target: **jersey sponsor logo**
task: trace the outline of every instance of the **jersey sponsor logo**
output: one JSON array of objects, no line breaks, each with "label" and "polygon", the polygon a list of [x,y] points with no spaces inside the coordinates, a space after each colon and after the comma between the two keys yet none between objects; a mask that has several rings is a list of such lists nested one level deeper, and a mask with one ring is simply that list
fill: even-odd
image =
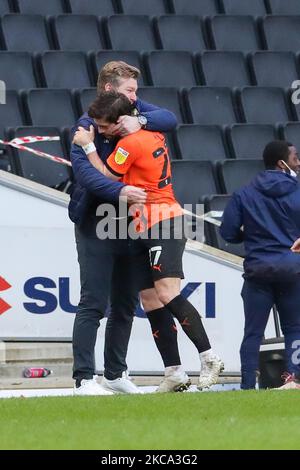
[{"label": "jersey sponsor logo", "polygon": [[120,165],[124,164],[129,155],[129,152],[120,147],[119,147],[116,152],[115,157],[115,162],[119,165]]}]

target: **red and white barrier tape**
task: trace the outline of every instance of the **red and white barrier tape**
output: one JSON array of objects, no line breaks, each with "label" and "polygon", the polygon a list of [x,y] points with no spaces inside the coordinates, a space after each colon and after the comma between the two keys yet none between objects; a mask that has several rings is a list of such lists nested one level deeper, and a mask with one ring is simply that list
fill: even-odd
[{"label": "red and white barrier tape", "polygon": [[[71,167],[72,166],[71,162],[67,160],[60,157],[54,156],[44,152],[28,147],[22,144],[50,141],[59,141],[61,137],[57,136],[28,136],[16,138],[10,141],[4,141],[0,139],[0,144],[11,146],[16,148],[20,150],[26,151],[38,156],[45,158],[58,163],[66,165]],[[200,219],[217,226],[221,226],[221,221],[216,219],[222,217],[223,213],[222,211],[212,211],[207,213],[200,216],[191,212],[184,210],[184,214]]]},{"label": "red and white barrier tape", "polygon": [[26,151],[38,156],[48,159],[57,163],[63,164],[72,167],[71,162],[67,160],[60,157],[51,155],[45,152],[40,151],[24,145],[22,144],[50,141],[57,141],[61,138],[57,136],[28,136],[16,138],[10,141],[4,141],[0,139],[0,144],[11,146],[20,150]]}]

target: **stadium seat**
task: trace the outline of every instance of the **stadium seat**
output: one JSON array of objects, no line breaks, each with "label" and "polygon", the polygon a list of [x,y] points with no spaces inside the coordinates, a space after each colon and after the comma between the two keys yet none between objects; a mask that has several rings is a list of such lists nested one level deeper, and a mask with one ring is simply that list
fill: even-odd
[{"label": "stadium seat", "polygon": [[260,171],[264,170],[264,166],[262,158],[255,160],[254,159],[248,160],[230,160],[228,159],[218,163],[218,172],[221,189],[224,194],[232,194],[236,190],[249,183]]},{"label": "stadium seat", "polygon": [[202,82],[209,86],[218,87],[216,86],[233,88],[235,87],[251,85],[250,77],[246,61],[244,55],[240,52],[235,51],[231,52],[207,51],[197,56],[197,63],[199,71],[199,74],[202,78]]},{"label": "stadium seat", "polygon": [[86,57],[83,52],[65,51],[46,51],[40,56],[41,70],[44,86],[51,88],[82,88],[89,87],[95,84],[90,80]]},{"label": "stadium seat", "polygon": [[185,117],[182,105],[181,100],[180,94],[176,88],[158,87],[142,87],[138,89],[138,97],[142,100],[160,107],[165,108],[173,112],[176,116],[179,124],[185,122]]},{"label": "stadium seat", "polygon": [[178,15],[186,15],[205,16],[214,15],[219,13],[217,2],[214,0],[196,0],[198,1],[190,0],[172,0],[173,5],[174,9],[174,13]]},{"label": "stadium seat", "polygon": [[[237,256],[245,257],[244,244],[235,244],[229,243],[222,239],[219,231],[219,227],[208,221],[205,224],[205,231],[207,238],[215,248],[228,252]],[[230,195],[212,195],[205,199],[205,212],[208,213],[212,212],[223,213],[230,199]],[[213,214],[210,216],[214,219],[221,221],[221,217],[216,217],[218,216]]]},{"label": "stadium seat", "polygon": [[274,15],[300,15],[300,2],[297,0],[267,0],[269,4],[270,8],[270,12]]},{"label": "stadium seat", "polygon": [[136,51],[116,51],[104,50],[106,51],[101,51],[94,55],[91,60],[95,82],[97,81],[99,71],[105,64],[111,61],[123,61],[140,69],[141,73],[138,82],[139,86],[143,86],[147,84],[146,76],[140,54]]},{"label": "stadium seat", "polygon": [[60,15],[54,18],[54,23],[53,23],[56,41],[58,49],[64,50],[81,51],[88,51],[93,50],[97,51],[104,48],[104,41],[101,35],[101,29],[97,17],[90,15]]},{"label": "stadium seat", "polygon": [[290,88],[293,81],[299,79],[299,73],[294,54],[290,52],[274,52],[258,51],[251,56],[250,60],[257,85],[262,86],[280,87],[285,88]]},{"label": "stadium seat", "polygon": [[46,16],[49,15],[55,15],[59,14],[64,13],[64,4],[63,0],[34,0],[17,0],[18,5],[20,13],[25,14],[37,14]]},{"label": "stadium seat", "polygon": [[4,129],[7,127],[11,127],[20,126],[28,124],[26,121],[25,115],[22,104],[22,101],[18,95],[17,91],[11,90],[6,90],[6,104],[0,104],[0,139],[4,140],[3,139],[4,133]]},{"label": "stadium seat", "polygon": [[70,7],[72,13],[81,15],[85,14],[99,16],[107,16],[115,14],[113,13],[118,13],[118,11],[114,9],[114,4],[113,0],[68,0]]},{"label": "stadium seat", "polygon": [[[14,166],[18,175],[47,186],[52,187],[59,187],[70,179],[71,175],[71,171],[69,167],[32,154],[21,150],[15,149],[13,150],[14,162]],[[11,130],[10,138],[29,136],[57,136],[61,137],[59,129],[47,127],[19,127]],[[27,146],[54,156],[65,158],[67,157],[63,141],[42,142],[32,143]]]},{"label": "stadium seat", "polygon": [[249,1],[237,0],[222,0],[224,8],[225,14],[230,15],[244,15],[259,16],[263,16],[267,14],[265,6],[264,0],[253,0]]},{"label": "stadium seat", "polygon": [[88,111],[89,106],[94,100],[96,98],[97,92],[96,88],[87,88],[81,90],[77,92],[77,102],[78,112],[79,116]]},{"label": "stadium seat", "polygon": [[173,186],[176,198],[181,205],[187,204],[191,204],[193,207],[192,211],[195,211],[195,204],[203,203],[205,196],[217,193],[217,187],[213,172],[213,166],[211,162],[205,161],[183,161],[177,160],[172,162],[172,178]]},{"label": "stadium seat", "polygon": [[2,15],[13,12],[13,8],[12,10],[10,2],[9,0],[0,0],[0,15]]},{"label": "stadium seat", "polygon": [[270,142],[279,139],[275,129],[272,125],[256,124],[233,124],[228,130],[227,134],[232,156],[238,159],[261,159],[265,146]]},{"label": "stadium seat", "polygon": [[56,89],[32,89],[27,91],[25,96],[26,100],[27,111],[31,121],[31,125],[37,126],[72,127],[77,119],[70,90]]},{"label": "stadium seat", "polygon": [[23,51],[32,52],[53,49],[52,41],[44,17],[37,15],[8,14],[3,16],[1,20],[2,28],[6,49],[10,51]]},{"label": "stadium seat", "polygon": [[122,12],[127,15],[156,15],[156,16],[167,13],[169,12],[167,2],[164,0],[120,0]]},{"label": "stadium seat", "polygon": [[300,123],[298,122],[289,122],[282,126],[280,130],[281,134],[281,137],[285,140],[293,144],[297,149],[299,154],[300,154]]},{"label": "stadium seat", "polygon": [[217,88],[211,87],[194,87],[185,94],[188,112],[188,122],[205,125],[222,125],[234,123],[239,121],[233,102],[233,97],[230,89],[221,87]]},{"label": "stadium seat", "polygon": [[0,170],[4,171],[11,172],[12,168],[10,161],[10,160],[7,155],[3,156],[0,152]]},{"label": "stadium seat", "polygon": [[256,24],[253,18],[249,16],[225,16],[219,15],[211,18],[208,22],[209,28],[210,26],[211,38],[215,49],[220,50],[240,51],[244,52],[256,50],[261,48],[257,29],[256,28]]},{"label": "stadium seat", "polygon": [[39,80],[30,54],[26,52],[12,52],[0,51],[0,77],[5,83],[7,89],[13,89],[17,90],[23,88],[32,88],[40,86]]},{"label": "stadium seat", "polygon": [[[292,97],[292,92],[291,92],[289,93],[288,94],[288,102],[290,103],[292,111],[291,120],[290,118],[291,122],[293,120],[300,121],[300,105],[298,104],[293,104]],[[297,91],[296,95],[298,94],[298,96],[299,96],[298,92]],[[299,88],[298,86],[297,90]]]},{"label": "stadium seat", "polygon": [[268,16],[263,19],[263,29],[265,40],[265,44],[267,49],[277,51],[285,51],[300,52],[300,16]]},{"label": "stadium seat", "polygon": [[211,160],[209,161],[226,159],[227,157],[226,145],[224,141],[222,129],[217,126],[202,126],[194,124],[189,125],[182,125],[177,128],[175,135],[175,140],[179,156],[183,159],[196,160]]},{"label": "stadium seat", "polygon": [[107,32],[111,50],[112,49],[121,51],[124,50],[135,50],[144,51],[156,49],[157,43],[150,18],[144,15],[137,16],[129,15],[115,15],[109,17],[107,20]]},{"label": "stadium seat", "polygon": [[203,33],[203,26],[199,17],[195,16],[190,16],[169,15],[165,16],[161,16],[156,19],[156,25],[162,48],[166,50],[187,51],[195,52],[207,49]]},{"label": "stadium seat", "polygon": [[152,85],[161,87],[165,86],[172,87],[192,87],[197,85],[197,79],[194,72],[192,57],[189,52],[179,51],[153,51],[145,55],[147,70]]},{"label": "stadium seat", "polygon": [[282,89],[274,87],[246,87],[241,90],[240,97],[245,122],[249,123],[264,124],[273,124],[292,120],[291,112],[287,104],[285,94]]}]

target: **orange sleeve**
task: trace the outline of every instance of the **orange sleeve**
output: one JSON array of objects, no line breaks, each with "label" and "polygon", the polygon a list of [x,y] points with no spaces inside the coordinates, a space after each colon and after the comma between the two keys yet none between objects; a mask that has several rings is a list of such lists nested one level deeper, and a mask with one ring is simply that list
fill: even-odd
[{"label": "orange sleeve", "polygon": [[137,139],[135,139],[133,134],[132,134],[123,138],[118,142],[116,147],[114,151],[110,155],[107,159],[105,163],[106,166],[110,172],[117,176],[121,176],[125,175],[140,153],[140,145]]}]

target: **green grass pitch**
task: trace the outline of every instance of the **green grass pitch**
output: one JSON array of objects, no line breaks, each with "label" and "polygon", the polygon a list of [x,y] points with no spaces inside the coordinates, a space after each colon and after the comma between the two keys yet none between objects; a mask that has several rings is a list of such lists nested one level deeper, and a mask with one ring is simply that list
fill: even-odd
[{"label": "green grass pitch", "polygon": [[234,449],[300,449],[300,391],[264,391],[236,392],[167,394],[159,395],[152,394],[136,396],[90,397],[13,398],[0,400],[0,449],[52,449],[163,450]]}]

